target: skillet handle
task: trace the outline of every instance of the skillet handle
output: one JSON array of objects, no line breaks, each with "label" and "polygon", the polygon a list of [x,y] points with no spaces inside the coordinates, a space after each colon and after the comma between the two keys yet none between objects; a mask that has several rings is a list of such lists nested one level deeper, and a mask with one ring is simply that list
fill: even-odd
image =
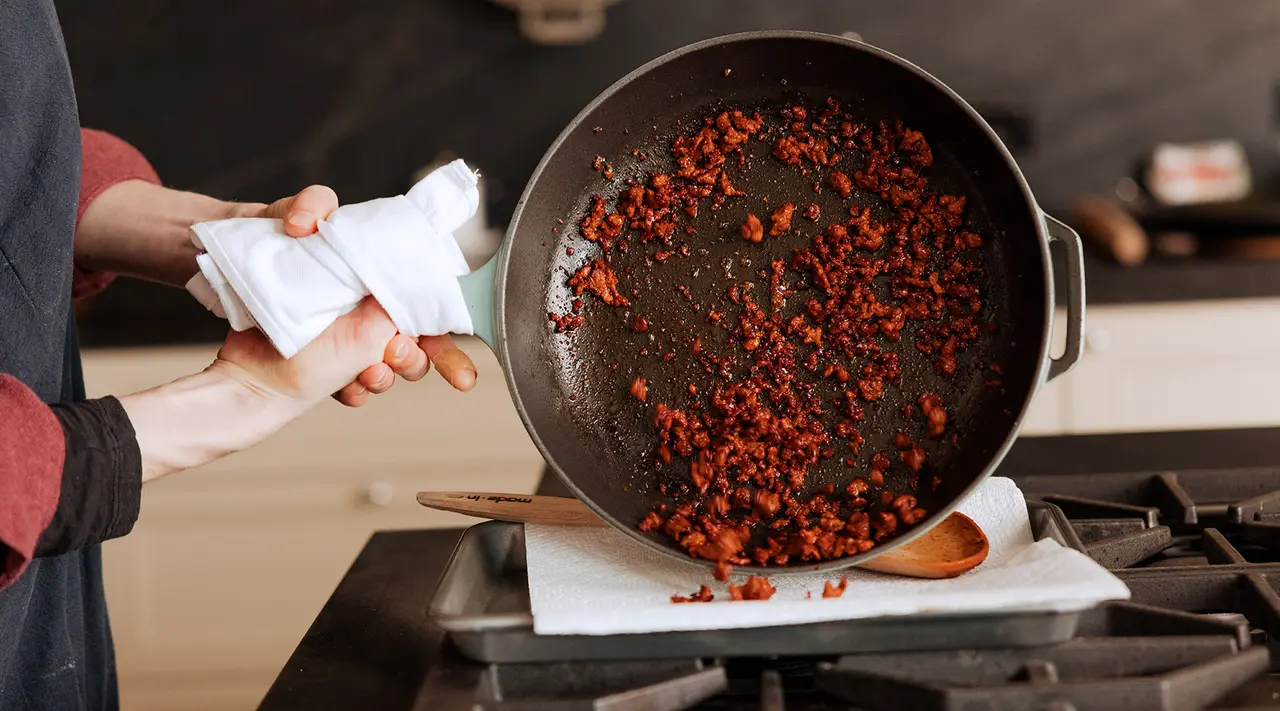
[{"label": "skillet handle", "polygon": [[457,278],[472,321],[474,334],[478,337],[494,352],[498,352],[495,343],[497,331],[496,324],[495,294],[497,277],[497,266],[501,250],[482,266],[470,273]]},{"label": "skillet handle", "polygon": [[1067,299],[1066,348],[1062,357],[1050,361],[1047,380],[1050,381],[1067,372],[1077,363],[1083,353],[1083,329],[1085,306],[1085,294],[1083,252],[1080,238],[1076,232],[1064,223],[1042,212],[1050,241],[1062,243],[1066,253],[1065,272]]}]

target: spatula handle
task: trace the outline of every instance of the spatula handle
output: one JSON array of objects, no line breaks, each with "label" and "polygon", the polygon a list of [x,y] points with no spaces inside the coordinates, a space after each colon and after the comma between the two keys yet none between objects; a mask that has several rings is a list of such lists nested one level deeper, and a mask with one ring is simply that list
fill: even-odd
[{"label": "spatula handle", "polygon": [[576,498],[530,495],[463,492],[419,492],[416,500],[422,505],[430,508],[478,517],[511,522],[575,526],[606,526],[605,522],[598,517]]}]

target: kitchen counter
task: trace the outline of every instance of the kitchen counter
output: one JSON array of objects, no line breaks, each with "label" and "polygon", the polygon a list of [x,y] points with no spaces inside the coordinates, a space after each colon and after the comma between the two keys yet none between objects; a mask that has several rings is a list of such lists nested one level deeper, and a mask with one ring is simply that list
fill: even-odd
[{"label": "kitchen counter", "polygon": [[1280,261],[1219,258],[1190,258],[1186,259],[1154,258],[1138,267],[1124,267],[1104,258],[1086,253],[1085,273],[1087,303],[1093,305],[1215,300],[1280,297]]},{"label": "kitchen counter", "polygon": [[[442,647],[442,636],[427,622],[426,605],[462,529],[380,532],[372,537],[331,596],[270,689],[260,707],[264,711],[376,708],[385,711],[409,710],[434,659],[449,652]],[[1025,438],[1016,443],[1000,470],[1008,473],[1068,474],[1072,473],[1267,466],[1280,465],[1280,429],[1230,430]],[[565,491],[554,477],[545,477],[538,493],[561,494]]]}]

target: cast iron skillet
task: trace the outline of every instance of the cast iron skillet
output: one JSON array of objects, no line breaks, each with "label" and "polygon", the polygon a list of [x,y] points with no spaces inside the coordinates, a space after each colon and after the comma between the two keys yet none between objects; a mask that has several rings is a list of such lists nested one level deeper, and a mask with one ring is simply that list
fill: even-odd
[{"label": "cast iron skillet", "polygon": [[[711,328],[703,316],[714,307],[735,318],[738,310],[723,297],[730,278],[749,279],[774,256],[788,257],[816,230],[847,217],[849,205],[828,189],[815,196],[811,185],[827,173],[805,177],[767,156],[768,144],[750,142],[754,168],[733,178],[748,197],[732,199],[721,211],[701,210],[688,241],[693,254],[673,260],[643,283],[623,285],[638,289],[628,309],[613,308],[584,295],[586,324],[570,334],[554,334],[547,314],[569,311],[568,275],[600,252],[575,228],[595,193],[610,204],[629,178],[645,181],[648,171],[669,167],[672,133],[694,129],[704,117],[727,107],[770,112],[801,100],[814,107],[834,95],[861,120],[900,119],[925,133],[936,160],[926,173],[933,189],[966,193],[971,227],[987,238],[982,251],[986,319],[998,328],[966,353],[954,378],[937,377],[931,359],[914,352],[914,324],[909,322],[898,347],[904,371],[901,387],[891,387],[858,427],[866,441],[855,467],[845,465],[846,451],[809,471],[808,493],[832,482],[839,492],[856,476],[866,476],[871,453],[888,451],[896,464],[886,476],[887,489],[905,494],[907,473],[891,443],[903,424],[902,409],[926,390],[941,394],[949,410],[948,434],[957,432],[959,447],[925,438],[921,416],[910,418],[911,435],[929,454],[922,483],[939,474],[941,487],[914,492],[930,517],[912,529],[860,556],[785,568],[807,570],[845,568],[909,540],[945,517],[1002,460],[1040,383],[1068,370],[1079,356],[1083,306],[1083,281],[1078,236],[1041,212],[1016,164],[991,128],[949,88],[914,65],[879,49],[840,37],[808,32],[755,32],[703,41],[660,57],[615,83],[581,112],[549,149],[525,190],[498,256],[462,281],[478,334],[499,355],[518,412],[543,456],[573,492],[601,517],[645,544],[688,561],[688,556],[661,533],[643,534],[635,526],[662,498],[657,481],[688,481],[688,463],[678,458],[655,472],[654,403],[688,404],[688,384],[707,394],[714,383],[683,350],[694,335],[713,347],[723,347],[727,331]],[[795,216],[804,233],[749,246],[737,233],[748,209],[763,217],[784,200],[804,206],[813,198],[825,217],[815,224]],[[1054,303],[1049,241],[1059,240],[1067,247],[1068,347],[1062,359],[1051,360],[1048,351]],[[635,241],[629,255],[614,255],[613,268],[620,275],[656,250]],[[648,403],[629,397],[628,386],[637,374],[649,379]],[[616,179],[609,183],[591,167],[597,154],[615,166]],[[649,334],[633,334],[625,327],[636,314],[650,319]],[[983,385],[993,375],[979,363],[1002,365],[1001,387]],[[844,390],[833,383],[818,392],[829,401]],[[791,298],[785,317],[800,308],[804,298]],[[694,298],[686,302],[676,284],[688,285]],[[660,355],[677,351],[670,363]]]}]

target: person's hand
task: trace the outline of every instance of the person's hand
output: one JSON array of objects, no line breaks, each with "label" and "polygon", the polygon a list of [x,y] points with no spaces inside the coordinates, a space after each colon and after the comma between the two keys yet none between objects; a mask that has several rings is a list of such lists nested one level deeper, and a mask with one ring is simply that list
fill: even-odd
[{"label": "person's hand", "polygon": [[269,404],[288,404],[281,410],[289,412],[305,410],[352,382],[362,371],[381,362],[388,344],[397,334],[397,328],[375,299],[367,296],[353,311],[339,318],[314,340],[289,359],[283,358],[265,336],[257,329],[230,333],[210,370],[232,378]]},{"label": "person's hand", "polygon": [[257,329],[230,333],[213,364],[201,372],[143,392],[122,396],[120,400],[134,428],[142,460],[143,482],[201,465],[256,445],[353,380],[363,370],[380,361],[388,343],[396,334],[396,326],[372,297],[364,299],[353,311],[339,318],[319,336],[287,361]]},{"label": "person's hand", "polygon": [[[133,426],[142,460],[143,482],[201,465],[256,445],[330,395],[349,405],[361,405],[371,393],[386,391],[397,373],[413,381],[424,377],[433,358],[438,370],[458,389],[467,390],[475,383],[475,365],[445,337],[414,340],[404,337],[374,298],[368,296],[352,311],[339,319],[287,361],[258,329],[230,333],[213,364],[206,370],[145,391],[119,397]],[[194,264],[193,247],[184,232],[193,221],[239,217],[265,217],[283,219],[287,233],[298,238],[311,234],[338,204],[333,190],[315,186],[274,204],[230,204],[141,184],[142,192],[116,187],[117,207],[133,207],[99,214],[117,215],[101,224],[104,229],[151,213],[142,208],[149,200],[170,201],[162,236],[144,239],[117,252],[130,255],[151,254],[139,244],[179,244],[180,233],[186,247],[158,260],[147,273],[167,283],[184,284]],[[200,203],[199,210],[176,209],[194,200]]]},{"label": "person's hand", "polygon": [[[456,389],[466,392],[474,386],[478,371],[466,353],[459,349],[448,335],[424,337],[416,340],[397,333],[386,344],[380,361],[374,361],[354,379],[335,389],[333,396],[346,406],[357,407],[365,403],[370,395],[385,392],[393,385],[397,374],[409,381],[417,381],[424,377],[433,363],[440,374]],[[295,195],[269,204],[238,204],[232,208],[232,217],[265,217],[283,220],[286,233],[294,237],[304,237],[316,232],[318,222],[338,207],[336,192],[326,186],[311,186]]]}]

